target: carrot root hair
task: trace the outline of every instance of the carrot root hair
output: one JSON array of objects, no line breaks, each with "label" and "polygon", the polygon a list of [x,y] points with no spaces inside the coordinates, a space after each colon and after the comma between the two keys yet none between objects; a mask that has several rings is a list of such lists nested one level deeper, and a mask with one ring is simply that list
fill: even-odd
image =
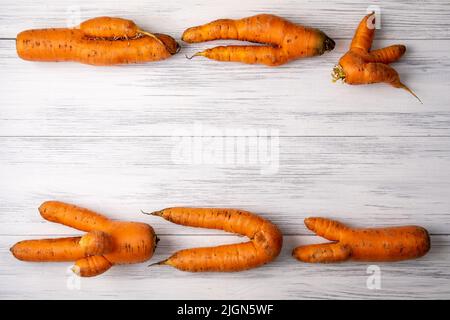
[{"label": "carrot root hair", "polygon": [[139,35],[144,35],[148,36],[152,38],[162,45],[164,47],[173,55],[177,53],[181,50],[181,46],[177,43],[176,49],[174,52],[170,50],[168,46],[159,38],[155,34],[139,29],[137,31]]},{"label": "carrot root hair", "polygon": [[405,90],[415,97],[422,105],[423,103],[419,97],[407,86],[402,83],[400,83],[398,87],[403,89]]},{"label": "carrot root hair", "polygon": [[158,265],[166,265],[168,260],[169,259],[166,259],[155,263],[153,263],[147,266],[150,267]]},{"label": "carrot root hair", "polygon": [[[158,216],[162,217],[160,216],[163,216],[163,212],[162,210],[150,212],[148,212],[141,210],[141,213],[148,215]],[[159,242],[159,239],[158,240]]]},{"label": "carrot root hair", "polygon": [[185,57],[189,60],[191,60],[195,57],[200,56],[204,56],[204,53],[202,52],[198,52],[196,53],[191,56],[185,55]]},{"label": "carrot root hair", "polygon": [[145,35],[150,37],[154,39],[162,45],[165,46],[163,42],[155,35],[152,33],[142,30],[138,29],[137,31],[139,35],[140,34]]}]

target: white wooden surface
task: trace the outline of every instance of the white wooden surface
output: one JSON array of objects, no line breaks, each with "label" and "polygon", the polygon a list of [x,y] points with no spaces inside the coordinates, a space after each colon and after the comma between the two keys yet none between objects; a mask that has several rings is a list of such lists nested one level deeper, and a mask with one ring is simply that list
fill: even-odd
[{"label": "white wooden surface", "polygon": [[[449,91],[450,9],[447,1],[344,1],[194,0],[178,1],[48,0],[44,2],[2,0],[0,7],[0,298],[128,298],[151,299],[180,298],[265,298],[269,299],[328,298],[450,298],[450,95]],[[70,287],[73,279],[66,271],[69,264],[33,264],[16,261],[9,253],[9,247],[20,239],[50,237],[76,234],[75,230],[43,221],[37,211],[38,204],[50,198],[66,201],[97,210],[117,219],[130,219],[150,223],[162,239],[152,262],[182,248],[241,240],[217,231],[186,228],[140,214],[139,209],[153,210],[176,205],[197,206],[236,207],[257,212],[278,224],[286,236],[283,254],[273,263],[247,272],[227,274],[190,274],[163,267],[146,268],[146,264],[115,267],[101,277],[80,280],[80,289]],[[294,62],[278,68],[219,63],[202,59],[187,61],[183,55],[215,44],[187,45],[180,54],[164,62],[142,65],[102,68],[73,64],[26,63],[16,57],[14,37],[21,30],[38,27],[64,26],[69,22],[101,15],[123,16],[137,21],[143,28],[171,34],[178,39],[185,28],[220,17],[243,17],[261,12],[278,14],[292,20],[320,28],[337,41],[336,50],[321,57]],[[420,260],[381,265],[381,290],[367,289],[367,262],[324,265],[301,264],[289,257],[291,249],[300,244],[321,241],[304,228],[302,219],[311,215],[329,216],[358,226],[420,224],[432,232],[432,251]],[[423,99],[423,106],[405,92],[382,85],[354,87],[330,83],[330,70],[347,47],[355,26],[371,4],[381,7],[382,29],[377,31],[376,46],[398,43],[406,43],[409,52],[395,66],[404,80]],[[263,135],[261,142],[274,142],[270,162],[274,170],[266,172],[269,163],[238,161],[248,150],[223,150],[222,141],[237,143],[253,132]],[[196,143],[234,160],[222,163],[203,150],[202,161],[179,156],[179,148],[189,146],[189,142]]]}]

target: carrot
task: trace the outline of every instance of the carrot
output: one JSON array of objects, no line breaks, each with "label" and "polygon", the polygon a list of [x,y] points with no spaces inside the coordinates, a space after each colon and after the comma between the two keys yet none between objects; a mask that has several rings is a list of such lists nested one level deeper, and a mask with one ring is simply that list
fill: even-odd
[{"label": "carrot", "polygon": [[72,61],[94,65],[110,65],[130,63],[139,63],[166,59],[179,51],[179,45],[171,36],[160,34],[151,34],[138,28],[134,22],[122,18],[101,17],[85,21],[75,28],[40,29],[23,31],[17,35],[16,42],[17,53],[23,60],[38,61]]},{"label": "carrot", "polygon": [[319,30],[294,24],[282,18],[268,14],[261,14],[237,20],[221,19],[200,26],[189,28],[183,33],[182,40],[189,43],[195,43],[223,39],[233,39],[264,44],[260,46],[249,45],[245,46],[220,46],[197,53],[193,56],[201,56],[220,61],[229,61],[253,64],[257,63],[272,66],[280,65],[295,59],[320,55],[327,51],[332,51],[335,45],[334,41]]},{"label": "carrot", "polygon": [[336,221],[324,218],[308,218],[304,220],[307,227],[318,235],[334,242],[323,244],[319,244],[300,246],[293,250],[293,256],[299,260],[304,262],[315,263],[329,263],[349,260],[370,261],[398,261],[417,258],[426,254],[430,248],[430,242],[429,235],[426,229],[418,226],[410,226],[379,228],[353,229]]},{"label": "carrot", "polygon": [[83,32],[86,36],[96,38],[132,38],[136,37],[139,33],[143,33],[133,21],[125,19],[114,17],[97,17],[85,21],[80,24],[78,28]]},{"label": "carrot", "polygon": [[144,262],[151,258],[155,249],[158,240],[151,226],[141,223],[131,222],[113,221],[95,212],[72,205],[55,201],[43,202],[39,209],[41,215],[44,219],[69,226],[88,233],[81,237],[74,237],[58,239],[27,240],[16,243],[10,250],[18,260],[39,262],[48,261],[75,261],[74,271],[81,276],[94,276],[104,272],[114,265]]},{"label": "carrot", "polygon": [[395,45],[375,50],[371,50],[371,48],[375,32],[375,28],[369,25],[370,21],[375,19],[373,12],[363,18],[357,28],[349,49],[341,58],[338,65],[334,67],[332,74],[333,81],[341,80],[346,83],[353,85],[379,83],[387,83],[394,87],[404,89],[410,93],[421,102],[418,96],[409,88],[401,82],[398,73],[389,64],[397,61],[403,56],[407,48],[403,45]]},{"label": "carrot", "polygon": [[214,271],[219,272],[244,270],[260,266],[275,259],[280,252],[282,245],[282,234],[275,225],[264,219],[249,212],[233,209],[203,208],[179,208],[169,208],[151,213],[174,223],[186,226],[218,229],[246,236],[251,239],[246,243],[224,245],[213,247],[186,249],[177,252],[167,259],[155,264],[164,265],[169,265],[183,271],[196,272]]},{"label": "carrot", "polygon": [[55,239],[27,240],[19,242],[12,247],[12,252],[16,258],[20,260],[40,262],[51,261],[74,261],[90,255],[99,255],[111,252],[112,250],[112,238],[107,234],[100,231],[92,231],[81,237],[74,237]]},{"label": "carrot", "polygon": [[108,270],[112,265],[110,261],[103,256],[99,255],[95,256],[90,256],[77,260],[71,270],[76,274],[82,277],[90,277],[98,275]]}]

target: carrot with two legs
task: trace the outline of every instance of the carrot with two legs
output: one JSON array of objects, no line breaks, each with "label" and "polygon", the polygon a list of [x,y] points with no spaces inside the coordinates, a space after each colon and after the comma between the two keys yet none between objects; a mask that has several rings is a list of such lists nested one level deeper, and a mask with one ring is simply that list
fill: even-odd
[{"label": "carrot with two legs", "polygon": [[396,88],[401,88],[409,92],[421,102],[417,95],[408,87],[400,81],[400,77],[396,70],[388,64],[390,64],[399,60],[406,51],[406,46],[398,44],[375,50],[371,50],[371,48],[375,33],[374,18],[375,20],[375,13],[371,13],[363,18],[357,28],[349,49],[340,59],[338,64],[334,68],[332,74],[333,81],[341,80],[345,83],[352,85],[379,83],[386,83]]},{"label": "carrot with two legs", "polygon": [[148,260],[152,257],[158,240],[151,226],[143,223],[118,221],[113,221],[93,211],[57,201],[49,201],[42,204],[39,208],[40,215],[46,220],[72,227],[81,231],[88,232],[84,236],[55,239],[27,240],[16,243],[10,250],[17,259],[25,261],[40,262],[52,262],[75,261],[73,271],[77,274],[84,277],[96,276],[104,272],[116,264],[140,263]]}]

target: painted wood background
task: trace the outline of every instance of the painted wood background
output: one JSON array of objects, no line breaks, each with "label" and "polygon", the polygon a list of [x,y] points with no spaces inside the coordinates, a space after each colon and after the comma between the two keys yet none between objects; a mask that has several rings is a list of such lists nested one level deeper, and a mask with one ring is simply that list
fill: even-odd
[{"label": "painted wood background", "polygon": [[[154,299],[177,298],[291,299],[308,298],[450,298],[450,64],[448,58],[450,47],[450,8],[447,0],[387,1],[349,1],[189,0],[71,1],[49,0],[44,2],[2,0],[0,7],[0,298],[133,298]],[[94,209],[116,219],[130,219],[151,223],[162,240],[152,261],[166,257],[176,250],[199,245],[207,246],[241,239],[216,231],[181,227],[140,213],[140,209],[153,210],[171,206],[195,206],[236,207],[256,212],[278,224],[286,236],[283,254],[273,263],[247,272],[227,274],[188,274],[166,267],[147,268],[145,264],[115,267],[103,275],[92,279],[76,279],[67,272],[68,263],[34,264],[16,261],[9,252],[9,247],[18,240],[78,234],[74,230],[42,220],[36,210],[47,199],[58,199]],[[20,60],[15,53],[15,35],[23,29],[64,26],[95,16],[112,15],[133,19],[144,29],[171,34],[178,39],[185,28],[222,17],[238,18],[263,12],[278,14],[293,21],[320,28],[337,41],[336,50],[321,57],[298,61],[276,68],[220,63],[199,58],[189,61],[183,56],[214,44],[183,45],[183,51],[169,60],[150,64],[114,67],[94,67],[68,63],[33,63]],[[421,224],[432,233],[432,251],[422,259],[392,264],[380,264],[381,289],[368,289],[368,263],[352,263],[325,265],[300,264],[289,256],[292,248],[300,244],[322,241],[304,228],[302,219],[312,215],[332,217],[359,226]],[[330,83],[330,71],[349,44],[353,31],[370,4],[381,9],[381,29],[377,31],[375,47],[398,43],[406,44],[409,52],[395,66],[404,80],[423,100],[423,106],[405,92],[382,85],[354,87]]]}]

